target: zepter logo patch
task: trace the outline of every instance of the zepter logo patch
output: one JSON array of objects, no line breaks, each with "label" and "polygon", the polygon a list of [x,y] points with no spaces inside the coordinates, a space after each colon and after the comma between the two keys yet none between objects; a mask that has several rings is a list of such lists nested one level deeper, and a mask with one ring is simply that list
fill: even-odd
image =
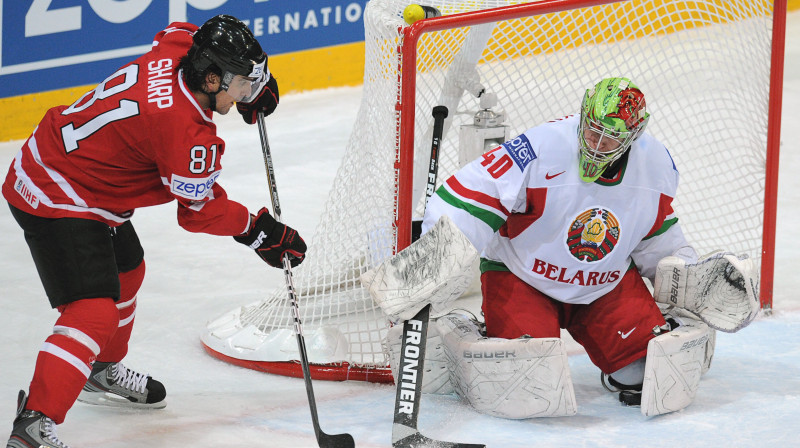
[{"label": "zepter logo patch", "polygon": [[577,259],[584,262],[594,262],[602,259],[612,251],[618,242],[620,234],[619,222],[612,212],[599,206],[587,210],[578,215],[569,227],[566,242],[569,252]]}]

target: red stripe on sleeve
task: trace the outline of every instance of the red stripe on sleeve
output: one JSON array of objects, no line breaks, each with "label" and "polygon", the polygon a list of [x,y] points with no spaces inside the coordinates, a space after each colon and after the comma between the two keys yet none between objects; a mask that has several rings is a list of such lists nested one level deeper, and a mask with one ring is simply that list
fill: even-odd
[{"label": "red stripe on sleeve", "polygon": [[494,198],[484,193],[466,188],[452,175],[446,182],[449,187],[460,196],[487,206],[499,211],[506,216],[510,215],[510,213],[497,198]]}]

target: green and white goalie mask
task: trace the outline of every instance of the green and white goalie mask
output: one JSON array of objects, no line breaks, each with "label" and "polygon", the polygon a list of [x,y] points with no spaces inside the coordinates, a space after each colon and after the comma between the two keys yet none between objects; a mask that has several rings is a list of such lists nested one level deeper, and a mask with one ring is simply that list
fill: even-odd
[{"label": "green and white goalie mask", "polygon": [[628,78],[606,78],[587,90],[582,101],[581,110],[581,119],[578,131],[580,154],[580,176],[584,182],[594,182],[610,164],[621,157],[645,128],[649,118],[646,108],[644,94]]}]

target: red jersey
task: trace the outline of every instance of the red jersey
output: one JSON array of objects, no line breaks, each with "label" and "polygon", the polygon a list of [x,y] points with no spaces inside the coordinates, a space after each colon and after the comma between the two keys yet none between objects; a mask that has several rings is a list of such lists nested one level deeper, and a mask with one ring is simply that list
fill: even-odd
[{"label": "red jersey", "polygon": [[49,110],[13,160],[2,188],[3,196],[14,206],[30,214],[50,218],[74,217],[98,220],[114,227],[128,220],[136,208],[178,201],[178,223],[188,231],[224,235],[238,235],[246,231],[249,224],[249,213],[243,205],[228,199],[224,190],[217,182],[221,172],[220,160],[226,144],[216,134],[216,126],[212,121],[212,112],[201,108],[185,84],[178,63],[192,45],[192,37],[198,26],[186,23],[174,23],[155,36],[152,50],[120,69],[71,105],[55,107]]}]

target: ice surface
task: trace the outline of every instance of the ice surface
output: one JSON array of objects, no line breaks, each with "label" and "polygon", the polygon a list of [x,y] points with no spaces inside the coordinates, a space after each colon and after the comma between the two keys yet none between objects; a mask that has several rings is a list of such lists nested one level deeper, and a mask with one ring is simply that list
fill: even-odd
[{"label": "ice surface", "polygon": [[[136,321],[126,365],[149,372],[166,384],[168,407],[155,411],[119,411],[76,403],[58,430],[60,438],[75,448],[160,447],[316,447],[303,380],[259,373],[219,361],[205,354],[198,339],[207,321],[229,310],[262,298],[284,281],[282,271],[265,267],[249,250],[227,238],[187,233],[177,226],[174,204],[136,211],[133,220],[146,252],[147,276],[140,292]],[[480,415],[452,396],[424,396],[418,428],[430,438],[486,444],[490,447],[763,447],[800,446],[800,335],[800,277],[797,273],[800,251],[797,227],[800,220],[800,177],[794,172],[800,164],[800,141],[794,133],[800,121],[800,11],[788,17],[775,280],[774,315],[762,316],[738,334],[718,333],[716,354],[710,371],[703,377],[695,402],[683,411],[646,420],[636,408],[624,408],[600,386],[599,371],[581,351],[573,351],[569,359],[579,412],[575,417],[514,421]],[[283,97],[277,113],[267,119],[284,221],[311,237],[355,119],[361,93],[360,88],[341,88]],[[0,210],[0,443],[10,433],[18,389],[27,389],[39,347],[51,330],[58,313],[49,309],[23,237],[5,205]],[[393,385],[313,382],[323,431],[330,433],[351,432],[358,447],[390,447],[394,394]],[[217,120],[227,145],[221,182],[230,195],[253,210],[270,203],[257,130],[244,124],[236,113]],[[22,142],[0,143],[0,165],[3,173]]]}]

